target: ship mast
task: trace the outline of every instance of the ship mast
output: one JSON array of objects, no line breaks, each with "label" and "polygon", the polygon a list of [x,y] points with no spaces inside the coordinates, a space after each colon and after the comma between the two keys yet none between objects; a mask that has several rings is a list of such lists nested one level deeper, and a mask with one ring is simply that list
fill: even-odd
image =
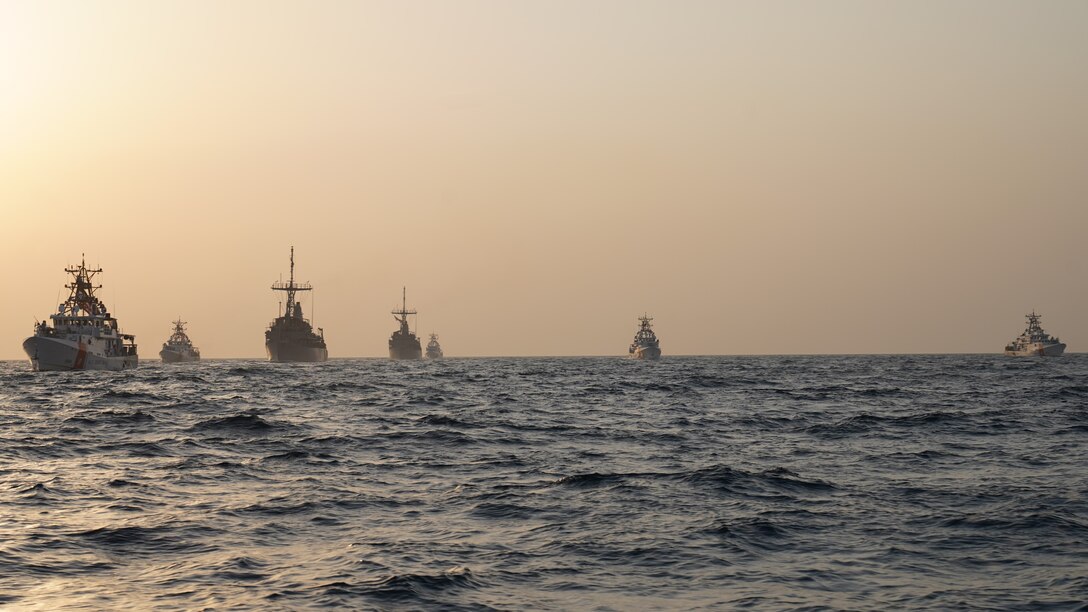
[{"label": "ship mast", "polygon": [[418,314],[415,309],[409,310],[406,307],[406,287],[402,287],[402,308],[399,310],[395,310],[391,312],[395,318],[401,325],[401,329],[406,331],[408,327],[407,318],[408,315],[414,315]]},{"label": "ship mast", "polygon": [[1026,315],[1029,323],[1028,330],[1029,333],[1039,331],[1037,332],[1041,332],[1040,315],[1037,315],[1033,310],[1031,314]]},{"label": "ship mast", "polygon": [[284,316],[289,318],[294,317],[300,317],[300,311],[298,302],[294,299],[297,291],[312,291],[312,286],[308,283],[296,283],[294,279],[294,249],[292,245],[290,257],[290,273],[289,282],[285,284],[281,281],[274,283],[271,288],[276,291],[283,291],[287,292],[287,308]]},{"label": "ship mast", "polygon": [[185,332],[184,326],[188,323],[181,320],[179,315],[179,319],[173,322],[175,326],[174,331],[168,341],[168,343],[183,343],[189,340]]},{"label": "ship mast", "polygon": [[637,319],[640,321],[640,327],[636,333],[635,338],[635,343],[646,341],[656,341],[656,337],[652,329],[651,321],[654,319],[645,314]]},{"label": "ship mast", "polygon": [[75,316],[77,309],[82,310],[85,316],[93,316],[99,314],[98,301],[94,294],[95,289],[100,289],[102,285],[94,285],[92,281],[95,275],[102,272],[101,268],[92,270],[85,268],[85,253],[78,268],[65,268],[65,271],[73,276],[72,282],[64,286],[72,291],[69,297],[59,310],[62,315]]}]

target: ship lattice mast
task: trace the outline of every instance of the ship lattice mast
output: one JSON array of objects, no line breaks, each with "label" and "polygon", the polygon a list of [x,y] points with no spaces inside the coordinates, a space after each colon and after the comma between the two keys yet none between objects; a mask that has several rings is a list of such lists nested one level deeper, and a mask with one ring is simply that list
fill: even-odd
[{"label": "ship lattice mast", "polygon": [[1040,323],[1041,315],[1036,314],[1034,309],[1030,315],[1026,315],[1029,323],[1028,330],[1031,331],[1041,331],[1041,327]]},{"label": "ship lattice mast", "polygon": [[94,294],[95,290],[99,289],[103,286],[93,284],[93,277],[102,272],[102,268],[94,269],[88,269],[85,264],[85,254],[81,254],[81,263],[79,267],[68,267],[64,270],[73,276],[72,281],[64,286],[71,290],[70,296],[60,307],[60,314],[71,316],[76,316],[77,310],[81,310],[88,315],[95,315],[100,314],[100,302]]},{"label": "ship lattice mast", "polygon": [[178,320],[174,321],[174,330],[167,342],[169,344],[182,344],[191,345],[191,342],[185,331],[185,326],[187,322],[182,321],[179,316]]},{"label": "ship lattice mast", "polygon": [[415,315],[419,313],[414,309],[410,310],[406,309],[406,287],[402,287],[402,308],[399,310],[395,310],[390,313],[394,315],[396,320],[406,327],[407,324],[407,315]]},{"label": "ship lattice mast", "polygon": [[283,291],[287,292],[287,309],[284,316],[289,317],[293,317],[298,309],[298,304],[295,298],[296,292],[301,291],[312,291],[312,286],[308,283],[296,283],[294,279],[294,249],[292,245],[290,257],[290,271],[289,282],[285,284],[281,280],[274,283],[271,288],[276,291]]},{"label": "ship lattice mast", "polygon": [[640,326],[635,336],[635,342],[637,343],[643,341],[656,341],[656,336],[652,330],[652,323],[653,317],[650,317],[646,314],[637,318],[640,322]]}]

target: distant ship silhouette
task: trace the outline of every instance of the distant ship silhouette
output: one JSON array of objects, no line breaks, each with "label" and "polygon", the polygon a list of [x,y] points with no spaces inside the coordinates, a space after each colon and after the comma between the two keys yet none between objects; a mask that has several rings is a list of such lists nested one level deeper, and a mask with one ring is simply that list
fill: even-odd
[{"label": "distant ship silhouette", "polygon": [[410,331],[408,323],[408,316],[418,314],[416,310],[407,310],[406,305],[406,288],[402,288],[402,308],[391,312],[400,325],[399,329],[392,334],[388,342],[390,358],[396,360],[417,360],[422,358],[422,351],[420,342],[416,335]]},{"label": "distant ship silhouette", "polygon": [[320,362],[328,360],[328,353],[322,330],[319,327],[320,334],[315,334],[310,322],[304,318],[302,306],[295,298],[297,291],[312,291],[310,283],[299,284],[294,281],[294,250],[292,245],[290,260],[290,279],[286,284],[281,281],[272,285],[273,291],[283,291],[287,293],[287,304],[284,314],[276,318],[266,331],[266,350],[270,361],[283,362]]}]

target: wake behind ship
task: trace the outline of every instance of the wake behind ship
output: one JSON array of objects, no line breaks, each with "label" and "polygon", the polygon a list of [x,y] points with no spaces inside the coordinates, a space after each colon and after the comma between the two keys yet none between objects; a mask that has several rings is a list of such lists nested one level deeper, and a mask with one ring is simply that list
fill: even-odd
[{"label": "wake behind ship", "polygon": [[296,293],[300,291],[312,291],[312,286],[308,283],[295,283],[294,278],[294,258],[292,245],[290,261],[290,280],[286,284],[281,281],[274,283],[272,287],[273,291],[283,291],[287,293],[286,309],[282,316],[277,317],[266,331],[266,350],[270,361],[281,362],[322,362],[327,360],[328,355],[322,329],[318,328],[319,334],[315,334],[310,321],[304,318],[302,306],[296,299]]},{"label": "wake behind ship", "polygon": [[75,370],[122,370],[136,367],[138,363],[137,347],[132,335],[120,333],[119,324],[94,293],[102,286],[93,284],[93,278],[101,269],[87,269],[84,258],[78,268],[64,268],[72,277],[72,282],[64,286],[72,291],[67,300],[59,305],[57,314],[50,315],[52,327],[45,321],[35,324],[35,334],[24,341],[23,346],[35,371]]},{"label": "wake behind ship", "polygon": [[645,315],[639,318],[640,327],[635,336],[633,342],[629,348],[629,353],[634,359],[655,360],[661,357],[661,352],[658,339],[652,329],[651,321],[654,319]]},{"label": "wake behind ship", "polygon": [[185,323],[179,319],[174,322],[174,330],[168,341],[164,343],[159,355],[164,363],[175,363],[194,362],[200,360],[200,352],[198,348],[193,345],[185,330]]},{"label": "wake behind ship", "polygon": [[1006,356],[1061,356],[1067,346],[1057,338],[1050,336],[1041,327],[1040,323],[1041,317],[1034,312],[1026,316],[1028,320],[1028,326],[1022,334],[1006,346],[1004,352]]},{"label": "wake behind ship", "polygon": [[396,360],[415,360],[422,359],[422,350],[420,341],[416,335],[410,331],[407,316],[417,314],[416,310],[407,310],[406,305],[406,289],[402,289],[402,308],[391,312],[400,325],[399,329],[392,334],[389,340],[389,348],[390,358]]}]

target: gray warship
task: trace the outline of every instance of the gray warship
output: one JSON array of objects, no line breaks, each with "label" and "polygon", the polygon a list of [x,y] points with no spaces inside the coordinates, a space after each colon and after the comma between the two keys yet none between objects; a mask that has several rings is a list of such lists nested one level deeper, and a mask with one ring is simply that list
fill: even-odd
[{"label": "gray warship", "polygon": [[438,340],[438,336],[432,332],[429,336],[429,341],[426,347],[425,355],[427,359],[440,359],[444,357],[443,352]]},{"label": "gray warship", "polygon": [[1004,354],[1008,356],[1059,356],[1063,354],[1066,347],[1058,338],[1051,336],[1044,331],[1040,324],[1041,317],[1033,311],[1030,315],[1025,315],[1028,320],[1028,326],[1024,332],[1005,347]]},{"label": "gray warship", "polygon": [[659,347],[659,342],[653,330],[650,322],[654,319],[645,315],[639,318],[640,327],[635,336],[633,342],[629,348],[629,353],[634,359],[654,360],[659,359],[661,355],[661,351]]},{"label": "gray warship", "polygon": [[416,334],[410,331],[407,319],[408,315],[416,315],[418,311],[406,309],[406,287],[402,293],[402,308],[391,312],[400,325],[399,329],[392,334],[389,340],[389,348],[390,358],[396,360],[417,360],[422,358],[422,351],[420,342]]},{"label": "gray warship", "polygon": [[266,341],[265,346],[270,361],[281,362],[322,362],[327,360],[328,354],[322,328],[315,334],[310,321],[304,318],[302,304],[296,300],[296,293],[302,291],[312,291],[312,286],[308,283],[295,283],[294,278],[294,258],[292,245],[290,260],[290,277],[287,283],[279,281],[272,285],[273,291],[283,291],[287,293],[286,308],[282,315],[276,318],[265,332]]},{"label": "gray warship", "polygon": [[121,370],[135,368],[138,364],[137,348],[133,335],[120,333],[119,324],[94,293],[102,286],[93,284],[94,276],[101,273],[101,269],[87,269],[84,256],[78,268],[64,268],[73,277],[71,283],[64,285],[71,291],[67,300],[58,305],[58,312],[50,316],[52,327],[45,321],[35,324],[34,334],[22,343],[35,371],[78,370]]},{"label": "gray warship", "polygon": [[173,363],[194,362],[200,360],[200,352],[198,348],[193,345],[185,330],[186,322],[181,321],[179,316],[178,321],[173,322],[174,328],[173,333],[165,343],[159,353],[163,363]]}]

